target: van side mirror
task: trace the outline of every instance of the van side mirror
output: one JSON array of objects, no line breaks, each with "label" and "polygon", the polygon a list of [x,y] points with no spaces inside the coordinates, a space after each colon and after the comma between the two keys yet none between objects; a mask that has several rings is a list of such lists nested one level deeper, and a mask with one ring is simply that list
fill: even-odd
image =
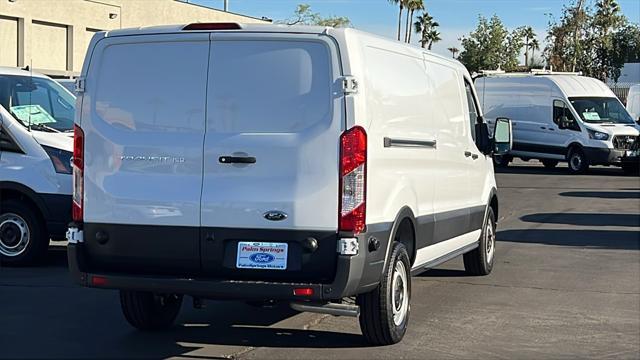
[{"label": "van side mirror", "polygon": [[494,128],[493,143],[493,150],[494,154],[498,155],[502,155],[506,154],[511,150],[512,146],[512,127],[511,120],[507,118],[497,118],[496,123]]}]

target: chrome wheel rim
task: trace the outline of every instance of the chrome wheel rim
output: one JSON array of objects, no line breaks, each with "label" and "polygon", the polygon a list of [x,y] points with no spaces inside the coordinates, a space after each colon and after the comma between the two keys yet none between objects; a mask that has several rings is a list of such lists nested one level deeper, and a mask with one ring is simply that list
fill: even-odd
[{"label": "chrome wheel rim", "polygon": [[495,233],[493,227],[493,223],[490,219],[488,221],[485,233],[485,245],[487,264],[491,264],[495,251]]},{"label": "chrome wheel rim", "polygon": [[30,242],[30,231],[27,222],[19,215],[12,213],[6,213],[1,215],[0,216],[0,254],[9,257],[15,257],[25,252]]},{"label": "chrome wheel rim", "polygon": [[396,264],[392,278],[392,297],[393,321],[396,326],[400,326],[405,319],[408,311],[409,301],[407,275],[406,267],[403,262],[399,261]]},{"label": "chrome wheel rim", "polygon": [[582,159],[580,155],[576,153],[574,153],[571,158],[570,160],[570,164],[573,170],[579,170],[581,167],[582,163]]}]

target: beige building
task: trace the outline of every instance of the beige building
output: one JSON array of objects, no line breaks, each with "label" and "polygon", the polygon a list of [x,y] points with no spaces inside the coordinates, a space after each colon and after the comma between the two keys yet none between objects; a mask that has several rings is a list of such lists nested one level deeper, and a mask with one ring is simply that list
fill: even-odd
[{"label": "beige building", "polygon": [[236,22],[261,22],[261,19],[236,14],[175,0],[0,0],[0,66],[12,66],[23,67],[29,65],[36,71],[55,76],[74,76],[80,72],[87,47],[91,38],[95,32],[121,28],[199,22],[231,21]]}]

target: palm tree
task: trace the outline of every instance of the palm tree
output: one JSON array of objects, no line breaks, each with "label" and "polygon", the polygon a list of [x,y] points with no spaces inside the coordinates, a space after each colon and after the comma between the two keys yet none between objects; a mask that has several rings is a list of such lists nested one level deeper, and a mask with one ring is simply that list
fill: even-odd
[{"label": "palm tree", "polygon": [[[529,43],[527,47],[532,50],[531,60],[531,64],[533,64],[534,60],[534,58],[535,50],[539,50],[540,49],[538,40],[535,38],[533,38]],[[529,66],[529,64],[524,64],[527,66]]]},{"label": "palm tree", "polygon": [[[528,54],[529,56],[529,50],[531,47],[531,42],[535,40],[536,42],[537,44],[536,36],[535,32],[531,26],[527,26],[522,29],[522,35],[525,39],[524,43],[525,51],[525,66],[529,66],[529,59]],[[537,45],[539,50],[539,43],[538,45]]]},{"label": "palm tree", "polygon": [[411,32],[410,24],[413,23],[413,16],[415,11],[423,10],[425,9],[423,0],[406,0],[406,5],[408,13],[406,24],[405,33],[405,42],[410,43],[412,31]]},{"label": "palm tree", "polygon": [[400,41],[401,28],[402,18],[403,11],[405,6],[406,0],[388,0],[391,4],[398,5],[399,7],[398,25],[397,34],[397,40]]},{"label": "palm tree", "polygon": [[428,33],[427,38],[429,42],[428,43],[428,50],[431,50],[433,44],[442,40],[440,36],[441,35],[436,29],[435,31],[435,26],[440,26],[436,23],[434,23],[434,29],[433,29]]},{"label": "palm tree", "polygon": [[455,56],[459,51],[459,49],[455,47],[448,47],[450,48],[446,49],[452,53],[452,58],[456,59],[455,58]]},{"label": "palm tree", "polygon": [[440,25],[434,21],[432,16],[425,11],[422,15],[418,16],[417,20],[414,25],[415,32],[421,34],[420,42],[423,49],[427,47],[431,49],[432,44],[436,42],[441,40],[440,33],[435,29]]}]

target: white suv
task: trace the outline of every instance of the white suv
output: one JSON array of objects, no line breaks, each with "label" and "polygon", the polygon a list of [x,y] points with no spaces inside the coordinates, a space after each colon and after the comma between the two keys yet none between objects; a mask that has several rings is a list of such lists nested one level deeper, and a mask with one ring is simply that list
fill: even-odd
[{"label": "white suv", "polygon": [[[70,269],[79,283],[85,286],[120,289],[124,315],[135,328],[152,329],[172,325],[185,294],[196,298],[288,301],[296,310],[358,316],[364,336],[374,345],[400,342],[407,328],[411,290],[410,276],[464,253],[465,267],[472,274],[487,275],[493,266],[498,205],[491,155],[494,147],[506,152],[510,145],[510,121],[498,120],[496,141],[489,138],[468,71],[459,63],[420,49],[350,29],[204,23],[181,26],[118,30],[94,35],[78,85],[79,107],[75,129],[73,226],[68,232]],[[340,303],[342,298],[356,296],[356,305]]]},{"label": "white suv", "polygon": [[15,68],[0,67],[0,264],[22,264],[33,263],[44,255],[48,247],[50,238],[54,240],[64,240],[68,224],[71,220],[71,203],[72,171],[70,161],[72,154],[75,97],[56,82],[43,75]]}]

